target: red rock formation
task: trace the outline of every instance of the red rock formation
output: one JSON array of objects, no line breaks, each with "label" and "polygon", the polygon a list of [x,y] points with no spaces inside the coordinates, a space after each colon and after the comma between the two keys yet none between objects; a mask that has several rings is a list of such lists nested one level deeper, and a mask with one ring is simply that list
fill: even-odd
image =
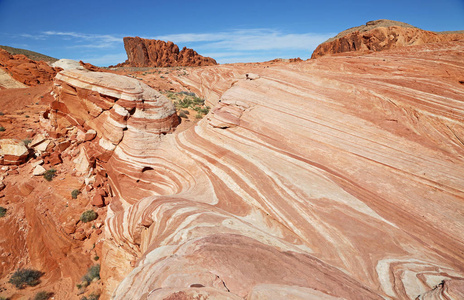
[{"label": "red rock formation", "polygon": [[159,40],[144,39],[139,37],[124,37],[124,44],[128,59],[127,61],[117,66],[142,67],[162,67],[185,66],[205,66],[216,65],[217,63],[214,59],[207,57],[203,57],[193,50],[185,47],[180,52],[177,45],[172,42],[166,42]]},{"label": "red rock formation", "polygon": [[[223,78],[232,71],[242,70],[241,79],[228,77],[233,84],[221,97],[221,102],[196,126],[172,135],[166,135],[160,143],[144,143],[140,136],[131,143],[121,142],[107,165],[111,185],[118,197],[109,205],[113,214],[107,220],[107,240],[102,274],[114,299],[139,298],[149,295],[164,297],[192,294],[200,286],[206,287],[205,294],[230,292],[230,298],[267,299],[280,295],[284,298],[316,299],[412,299],[428,291],[444,280],[464,279],[464,239],[462,232],[464,202],[463,157],[464,123],[462,72],[463,41],[401,48],[361,57],[325,57],[314,61],[268,66],[218,66],[190,75],[185,84],[198,75],[202,84],[210,78]],[[245,72],[260,75],[256,80],[245,80]],[[454,295],[459,295],[460,285],[455,285]],[[135,268],[127,267],[129,259]]]},{"label": "red rock formation", "polygon": [[6,51],[0,48],[0,67],[6,70],[15,79],[20,82],[30,86],[33,86],[51,81],[52,81],[57,72],[57,70],[49,66],[46,62],[40,61],[37,62],[27,58],[25,55],[11,55]]},{"label": "red rock formation", "polygon": [[329,54],[333,54],[354,51],[364,52],[369,51],[380,51],[399,47],[424,44],[429,43],[445,42],[450,41],[464,39],[464,33],[453,33],[441,34],[416,28],[410,25],[403,23],[386,20],[370,21],[365,25],[349,29],[324,43],[320,44],[314,51],[311,57],[313,59]]}]

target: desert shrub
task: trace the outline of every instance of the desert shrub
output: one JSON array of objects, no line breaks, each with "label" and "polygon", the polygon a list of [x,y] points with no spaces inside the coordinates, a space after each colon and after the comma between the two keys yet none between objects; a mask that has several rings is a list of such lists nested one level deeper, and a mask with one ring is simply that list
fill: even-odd
[{"label": "desert shrub", "polygon": [[33,300],[46,300],[50,299],[53,295],[53,293],[50,293],[45,291],[41,291],[39,292],[34,296]]},{"label": "desert shrub", "polygon": [[6,215],[7,209],[3,207],[0,207],[0,217],[4,217]]},{"label": "desert shrub", "polygon": [[77,197],[80,193],[81,192],[77,189],[74,189],[71,193],[72,199],[77,199]]},{"label": "desert shrub", "polygon": [[181,90],[180,94],[183,94],[187,96],[192,96],[192,97],[196,96],[195,93],[192,92],[182,91]]},{"label": "desert shrub", "polygon": [[0,126],[0,132],[2,132],[6,130],[3,126]]},{"label": "desert shrub", "polygon": [[83,276],[82,281],[86,283],[87,285],[91,283],[95,278],[98,279],[100,279],[100,265],[98,264],[89,268],[86,274]]},{"label": "desert shrub", "polygon": [[198,97],[193,97],[193,102],[198,105],[204,105],[205,101],[205,100]]},{"label": "desert shrub", "polygon": [[30,116],[29,115],[25,115],[25,118],[30,118]]},{"label": "desert shrub", "polygon": [[48,181],[52,181],[52,180],[56,175],[56,170],[52,168],[52,169],[47,170],[43,175],[44,178]]},{"label": "desert shrub", "polygon": [[192,106],[193,102],[191,99],[186,98],[178,101],[178,105],[183,108],[189,108],[187,107]]},{"label": "desert shrub", "polygon": [[18,269],[18,270],[14,272],[11,278],[10,278],[8,282],[14,285],[15,285],[15,287],[19,289],[23,289],[26,285],[33,286],[34,286],[40,283],[40,277],[44,274],[41,272],[36,270],[30,269]]},{"label": "desert shrub", "polygon": [[98,216],[96,212],[92,210],[88,210],[84,212],[83,212],[81,216],[80,215],[80,220],[85,223],[95,220],[97,217]]},{"label": "desert shrub", "polygon": [[4,297],[0,296],[0,300],[9,300],[9,298]]},{"label": "desert shrub", "polygon": [[100,260],[99,259],[99,256],[96,255],[93,259],[96,261]]},{"label": "desert shrub", "polygon": [[196,119],[200,119],[204,116],[200,113],[199,113],[195,116]]},{"label": "desert shrub", "polygon": [[3,116],[5,114],[2,112],[0,112],[0,116]]},{"label": "desert shrub", "polygon": [[100,296],[99,294],[95,294],[94,293],[90,294],[90,295],[86,297],[87,296],[82,297],[81,300],[98,300]]}]

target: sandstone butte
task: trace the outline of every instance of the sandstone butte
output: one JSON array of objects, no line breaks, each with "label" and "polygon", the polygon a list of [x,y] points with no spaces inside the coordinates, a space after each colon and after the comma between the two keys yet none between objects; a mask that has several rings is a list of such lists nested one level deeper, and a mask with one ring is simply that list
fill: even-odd
[{"label": "sandstone butte", "polygon": [[185,47],[180,51],[178,46],[172,42],[167,42],[159,40],[144,39],[139,37],[123,37],[124,45],[128,58],[124,63],[118,65],[116,66],[141,67],[165,67],[188,66],[207,66],[216,65],[217,63],[213,58],[200,56],[196,51]]},{"label": "sandstone butte", "polygon": [[[52,137],[63,138],[70,134],[77,135],[75,168],[88,190],[99,191],[91,201],[106,210],[101,241],[97,243],[102,269],[102,299],[460,299],[464,299],[464,177],[464,40],[399,48],[361,55],[357,54],[329,56],[303,62],[275,62],[256,64],[240,64],[188,69],[188,76],[165,75],[184,89],[204,92],[213,108],[207,116],[186,130],[176,131],[178,120],[174,106],[169,100],[139,80],[113,74],[78,70],[62,71],[56,76],[53,89],[54,100],[40,118],[41,125]],[[64,299],[79,299],[73,288],[80,278],[50,256],[46,271],[61,274],[62,285],[52,290]],[[33,214],[29,211],[20,221],[11,215],[4,222],[16,224],[14,235],[17,240],[28,240],[35,228],[26,224],[40,224],[27,219]],[[41,245],[41,256],[56,250],[50,245]],[[37,249],[22,248],[22,256],[33,256]],[[154,85],[159,78],[146,77],[146,82]],[[57,276],[44,279],[44,284],[58,280]],[[18,261],[14,254],[0,259]],[[65,238],[60,238],[61,251],[65,251]],[[7,189],[13,184],[8,177],[4,181]],[[63,205],[58,197],[54,205]],[[41,265],[37,258],[30,263]]]},{"label": "sandstone butte", "polygon": [[380,51],[399,47],[431,43],[452,41],[464,39],[464,31],[439,33],[423,30],[402,22],[387,20],[377,20],[368,22],[364,25],[351,28],[340,33],[336,36],[321,44],[316,48],[312,54],[311,58],[317,58],[326,55],[355,51],[359,52],[376,51]]}]

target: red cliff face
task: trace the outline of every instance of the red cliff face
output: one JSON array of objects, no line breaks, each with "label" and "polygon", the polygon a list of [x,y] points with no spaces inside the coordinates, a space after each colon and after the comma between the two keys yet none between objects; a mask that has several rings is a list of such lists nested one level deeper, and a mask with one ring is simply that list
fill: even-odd
[{"label": "red cliff face", "polygon": [[216,65],[217,63],[214,59],[207,57],[203,57],[193,50],[185,47],[180,51],[178,46],[172,42],[166,42],[159,40],[144,39],[139,37],[124,37],[124,45],[129,60],[117,66],[142,67],[161,67],[184,66],[203,66]]},{"label": "red cliff face", "polygon": [[464,39],[464,33],[450,33],[442,34],[423,30],[412,26],[408,24],[394,21],[385,20],[369,21],[364,25],[346,30],[318,46],[313,53],[311,58],[317,58],[328,54],[332,54],[355,51],[380,51],[399,47],[424,44],[428,43],[445,42]]}]

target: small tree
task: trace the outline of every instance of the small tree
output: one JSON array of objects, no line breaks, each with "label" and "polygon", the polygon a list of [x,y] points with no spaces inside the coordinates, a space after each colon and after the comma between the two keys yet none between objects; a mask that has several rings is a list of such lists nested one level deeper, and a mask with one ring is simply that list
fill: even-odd
[{"label": "small tree", "polygon": [[74,189],[71,193],[72,199],[77,199],[77,197],[80,193],[81,192],[77,189]]},{"label": "small tree", "polygon": [[92,210],[88,210],[84,212],[83,212],[81,216],[80,215],[80,220],[84,223],[86,223],[95,220],[98,216],[96,212]]},{"label": "small tree", "polygon": [[0,207],[0,217],[4,217],[6,215],[7,209],[3,207]]},{"label": "small tree", "polygon": [[39,292],[34,296],[33,300],[46,300],[50,299],[53,295],[53,293],[50,293],[45,291],[41,291]]},{"label": "small tree", "polygon": [[48,181],[52,181],[53,179],[56,175],[56,170],[52,168],[52,169],[47,170],[43,175],[44,178]]},{"label": "small tree", "polygon": [[0,126],[0,132],[2,132],[6,130],[3,126]]},{"label": "small tree", "polygon": [[44,274],[41,272],[36,270],[30,269],[18,269],[18,270],[14,272],[11,278],[10,278],[8,282],[14,285],[15,285],[15,287],[19,289],[23,289],[26,285],[33,286],[34,286],[40,283],[40,277]]}]

